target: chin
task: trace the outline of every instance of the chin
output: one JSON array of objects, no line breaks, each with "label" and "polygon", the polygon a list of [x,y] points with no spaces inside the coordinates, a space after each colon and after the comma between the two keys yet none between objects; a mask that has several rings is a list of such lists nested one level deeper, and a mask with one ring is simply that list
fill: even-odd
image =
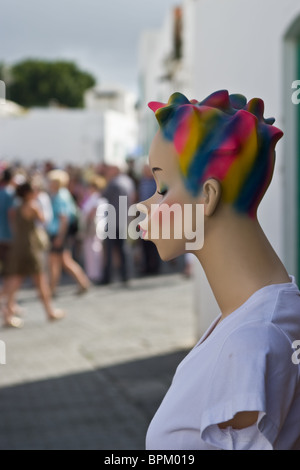
[{"label": "chin", "polygon": [[158,250],[161,260],[165,262],[171,261],[177,258],[176,256],[168,255],[164,253],[162,253]]},{"label": "chin", "polygon": [[167,246],[162,247],[158,245],[160,244],[156,244],[157,249],[160,257],[162,261],[166,262],[171,261],[177,258],[183,254],[184,254],[184,251],[180,250],[169,249],[171,248]]}]

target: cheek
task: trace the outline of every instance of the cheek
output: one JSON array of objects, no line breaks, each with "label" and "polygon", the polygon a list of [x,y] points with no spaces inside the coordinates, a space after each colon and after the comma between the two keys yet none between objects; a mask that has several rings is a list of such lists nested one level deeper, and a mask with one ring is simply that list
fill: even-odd
[{"label": "cheek", "polygon": [[182,238],[183,220],[183,214],[181,205],[170,199],[158,205],[159,204],[152,206],[149,216],[149,220],[151,228],[151,237],[159,238],[170,239],[176,238],[178,239]]},{"label": "cheek", "polygon": [[172,210],[172,204],[168,205],[166,204],[162,209],[162,207],[154,213],[151,219],[151,231],[150,235],[151,239],[156,245],[161,259],[166,262],[176,258],[185,252],[185,241],[183,235],[181,208],[179,205],[178,209]]}]

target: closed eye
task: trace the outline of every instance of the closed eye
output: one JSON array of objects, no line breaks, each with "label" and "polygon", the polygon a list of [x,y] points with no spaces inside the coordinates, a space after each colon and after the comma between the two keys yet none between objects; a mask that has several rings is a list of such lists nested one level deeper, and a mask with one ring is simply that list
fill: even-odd
[{"label": "closed eye", "polygon": [[157,192],[159,195],[163,196],[167,193],[167,189],[166,189],[162,191],[157,191]]}]

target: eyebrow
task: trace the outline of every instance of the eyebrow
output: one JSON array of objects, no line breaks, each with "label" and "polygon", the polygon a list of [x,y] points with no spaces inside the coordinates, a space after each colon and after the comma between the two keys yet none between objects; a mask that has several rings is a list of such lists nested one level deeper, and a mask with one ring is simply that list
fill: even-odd
[{"label": "eyebrow", "polygon": [[158,171],[162,171],[162,169],[158,167],[154,167],[153,169],[152,167],[152,172],[153,174]]}]

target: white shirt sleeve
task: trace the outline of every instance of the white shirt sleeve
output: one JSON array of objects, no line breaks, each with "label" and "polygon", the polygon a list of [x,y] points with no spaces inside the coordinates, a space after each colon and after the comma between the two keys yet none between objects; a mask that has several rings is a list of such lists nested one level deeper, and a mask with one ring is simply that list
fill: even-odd
[{"label": "white shirt sleeve", "polygon": [[[273,448],[285,419],[294,396],[298,377],[298,373],[291,360],[291,347],[285,337],[274,327],[262,327],[258,329],[253,326],[235,331],[226,341],[221,351],[213,372],[205,405],[205,411],[202,415],[200,427],[202,439],[209,444],[225,450],[234,448],[233,446],[246,449],[263,448]],[[225,432],[219,428],[218,424],[231,420],[236,414],[245,411],[255,411],[260,413],[257,424],[249,429],[237,430],[226,428]]]},{"label": "white shirt sleeve", "polygon": [[243,429],[233,429],[231,426],[221,430],[217,425],[211,426],[208,434],[207,435],[207,439],[212,443],[220,450],[273,450],[273,447],[266,437],[258,430],[258,424],[265,413],[259,413],[258,422],[250,426]]}]

